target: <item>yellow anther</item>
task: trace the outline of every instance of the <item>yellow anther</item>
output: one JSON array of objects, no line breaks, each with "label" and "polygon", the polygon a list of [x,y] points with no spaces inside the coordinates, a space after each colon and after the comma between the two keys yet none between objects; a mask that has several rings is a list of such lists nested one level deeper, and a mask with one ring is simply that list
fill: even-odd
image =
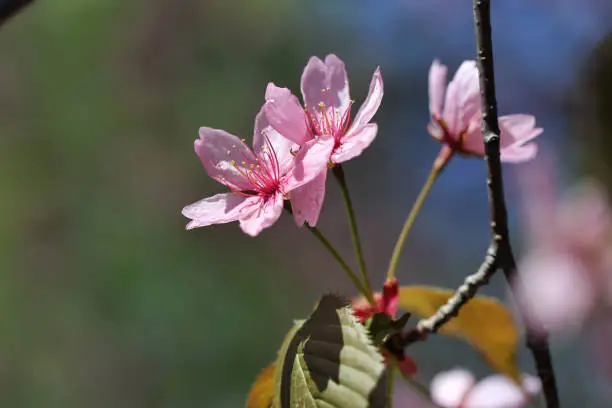
[{"label": "yellow anther", "polygon": [[245,140],[244,138],[240,140],[244,143],[246,143],[246,139]]},{"label": "yellow anther", "polygon": [[236,148],[236,145],[232,145],[232,148]]},{"label": "yellow anther", "polygon": [[322,101],[318,103],[318,106],[322,108],[325,107],[325,103]]},{"label": "yellow anther", "polygon": [[322,91],[320,92],[325,93],[326,92],[326,88],[324,88],[320,90]]},{"label": "yellow anther", "polygon": [[231,160],[230,163],[231,166],[235,166],[236,164],[235,160]]},{"label": "yellow anther", "polygon": [[247,162],[243,161],[241,163],[243,166],[247,164],[245,163]]},{"label": "yellow anther", "polygon": [[253,168],[254,168],[255,165],[252,163],[250,165],[251,170]]}]

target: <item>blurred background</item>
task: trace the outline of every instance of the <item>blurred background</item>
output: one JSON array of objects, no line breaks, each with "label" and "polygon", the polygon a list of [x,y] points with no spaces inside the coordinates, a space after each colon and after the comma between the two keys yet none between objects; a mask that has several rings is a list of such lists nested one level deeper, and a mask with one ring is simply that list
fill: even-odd
[{"label": "blurred background", "polygon": [[[363,156],[344,167],[356,206],[368,264],[376,285],[380,286],[396,236],[440,146],[425,131],[428,120],[427,73],[433,58],[440,58],[452,74],[462,60],[475,58],[475,44],[470,0],[309,0],[203,0],[57,0],[36,2],[0,29],[0,406],[13,408],[242,407],[257,372],[272,361],[293,318],[307,316],[320,294],[336,290],[350,297],[354,290],[333,260],[305,230],[298,229],[288,217],[256,239],[244,235],[235,223],[186,232],[182,206],[224,189],[207,177],[192,149],[199,125],[212,126],[249,138],[268,81],[299,91],[299,78],[309,56],[335,53],[347,63],[353,100],[362,103],[373,71],[380,64],[385,83],[385,98],[375,120],[380,125],[379,137]],[[500,0],[493,3],[494,51],[500,114],[532,113],[546,132],[539,138],[542,150],[556,155],[563,182],[593,174],[612,188],[612,3],[602,0]],[[479,265],[488,242],[488,220],[483,161],[462,159],[454,161],[432,191],[410,237],[399,274],[400,282],[455,287]],[[587,342],[552,342],[564,406],[609,407],[609,382],[593,363]],[[433,374],[461,363],[483,375],[489,371],[470,347],[457,340],[436,337],[409,350],[419,365],[418,379],[427,383]],[[347,257],[353,255],[339,191],[331,181],[319,226]],[[514,239],[519,255],[522,242],[513,177],[517,167],[505,167]],[[484,292],[508,299],[501,275]],[[528,352],[521,350],[521,368],[534,373]]]}]

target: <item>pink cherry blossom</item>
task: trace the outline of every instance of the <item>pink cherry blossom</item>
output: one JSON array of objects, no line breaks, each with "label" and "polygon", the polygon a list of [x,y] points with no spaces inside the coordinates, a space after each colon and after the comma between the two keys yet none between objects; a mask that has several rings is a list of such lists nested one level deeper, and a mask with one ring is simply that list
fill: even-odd
[{"label": "pink cherry blossom", "polygon": [[[301,91],[304,103],[304,108],[297,97],[287,88],[281,88],[269,82],[266,92],[266,102],[264,109],[272,127],[300,146],[325,136],[333,136],[334,144],[333,149],[328,159],[331,165],[342,163],[360,155],[372,142],[376,136],[378,128],[375,123],[369,123],[377,111],[381,103],[383,94],[383,83],[379,68],[374,72],[367,97],[354,118],[350,117],[353,102],[350,98],[349,85],[344,63],[336,56],[330,53],[323,61],[317,57],[311,57],[303,72],[301,80]],[[296,190],[295,193],[310,203],[305,212],[299,207],[295,220],[300,227],[305,221],[314,226],[318,219],[325,192],[326,173],[322,172],[310,183]]]},{"label": "pink cherry blossom", "polygon": [[531,325],[536,329],[542,325],[549,330],[561,334],[570,334],[578,331],[589,321],[600,305],[612,305],[612,210],[608,207],[607,200],[602,188],[595,181],[586,181],[569,190],[565,197],[557,197],[550,163],[545,163],[524,174],[522,178],[524,217],[527,221],[529,251],[519,263],[521,281],[516,283],[517,300]]},{"label": "pink cherry blossom", "polygon": [[181,213],[192,220],[186,225],[188,229],[238,221],[243,231],[248,235],[256,236],[264,229],[274,224],[281,215],[285,199],[291,199],[293,205],[308,206],[300,201],[301,197],[294,197],[290,194],[297,188],[310,182],[322,172],[326,171],[327,159],[333,146],[333,141],[330,137],[322,138],[316,143],[306,143],[300,147],[284,137],[270,126],[262,110],[256,118],[252,149],[244,141],[224,131],[207,127],[200,128],[199,137],[194,144],[195,150],[209,176],[229,188],[231,192],[218,194],[201,200],[185,207]]},{"label": "pink cherry blossom", "polygon": [[540,392],[541,386],[539,378],[524,374],[521,388],[508,377],[501,375],[492,375],[478,382],[469,371],[459,368],[437,374],[432,380],[430,388],[432,399],[435,403],[444,408],[521,408]]},{"label": "pink cherry blossom", "polygon": [[[446,85],[447,67],[434,60],[429,72],[429,108],[431,116],[431,121],[428,127],[430,134],[444,145],[439,157],[437,165],[441,167],[447,164],[454,153],[484,157],[484,146],[481,134],[481,116],[478,69],[475,61],[464,61],[460,66],[451,82]],[[543,129],[535,127],[535,117],[531,115],[517,114],[499,117],[499,123],[501,138],[501,161],[516,163],[532,159],[537,154],[537,146],[532,140],[542,133]]]}]

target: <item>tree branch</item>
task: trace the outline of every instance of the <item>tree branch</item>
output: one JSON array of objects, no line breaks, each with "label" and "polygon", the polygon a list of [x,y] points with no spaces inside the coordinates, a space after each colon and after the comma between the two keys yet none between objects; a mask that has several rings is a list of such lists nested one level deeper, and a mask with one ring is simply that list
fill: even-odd
[{"label": "tree branch", "polygon": [[[500,137],[495,86],[490,15],[490,0],[474,0],[474,19],[476,35],[478,67],[480,83],[482,120],[481,127],[484,144],[488,196],[490,215],[491,241],[484,261],[476,273],[467,277],[463,285],[459,287],[453,296],[432,316],[419,322],[416,328],[405,333],[400,333],[390,336],[385,345],[389,351],[399,357],[403,357],[403,349],[411,343],[425,339],[429,333],[435,333],[443,325],[458,314],[462,306],[470,300],[481,286],[485,285],[493,274],[501,268],[511,288],[519,279],[510,241],[500,156]],[[536,332],[533,326],[527,326],[527,347],[531,350],[542,385],[548,408],[559,408],[560,405],[547,335],[536,335],[545,332],[540,326]]]},{"label": "tree branch", "polygon": [[[481,95],[482,123],[482,133],[484,139],[489,191],[489,202],[491,214],[491,228],[494,242],[498,242],[498,261],[511,288],[518,278],[516,264],[511,248],[507,224],[507,212],[505,204],[500,157],[500,139],[495,88],[493,54],[490,14],[490,0],[474,0],[474,16]],[[533,327],[527,326],[527,347],[531,350],[542,385],[548,408],[559,408],[560,404],[548,341],[548,336],[537,335]]]}]

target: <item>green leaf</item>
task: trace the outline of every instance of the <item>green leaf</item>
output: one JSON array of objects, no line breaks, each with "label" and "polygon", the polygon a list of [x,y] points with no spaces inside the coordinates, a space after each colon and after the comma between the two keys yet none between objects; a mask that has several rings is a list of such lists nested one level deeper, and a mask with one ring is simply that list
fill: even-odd
[{"label": "green leaf", "polygon": [[[367,330],[354,316],[347,302],[334,295],[325,295],[320,300],[307,320],[297,321],[286,337],[280,349],[275,366],[274,394],[271,407],[276,408],[385,408],[387,404],[387,375],[383,357],[377,347],[373,345]],[[254,405],[246,408],[261,408]]]},{"label": "green leaf", "polygon": [[[516,355],[519,337],[519,333],[511,313],[500,301],[492,297],[476,296],[462,307],[458,315],[443,326],[438,333],[442,334],[459,337],[465,340],[475,348],[492,368],[501,373],[507,375],[515,381],[519,381],[520,373],[516,359]],[[454,290],[427,286],[402,286],[399,292],[399,308],[413,313],[423,318],[430,317],[454,294]]]}]

